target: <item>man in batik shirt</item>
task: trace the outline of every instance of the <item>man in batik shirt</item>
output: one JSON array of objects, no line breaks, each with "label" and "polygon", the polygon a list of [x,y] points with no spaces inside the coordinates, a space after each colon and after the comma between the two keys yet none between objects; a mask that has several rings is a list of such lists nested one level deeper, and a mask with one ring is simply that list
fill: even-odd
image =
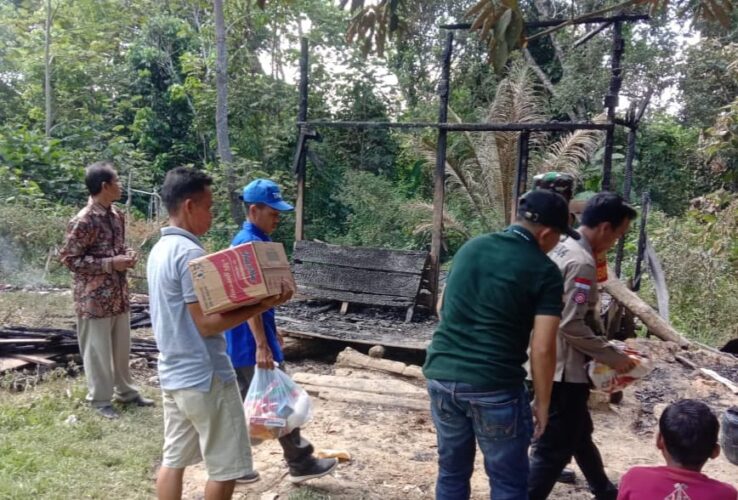
[{"label": "man in batik shirt", "polygon": [[114,419],[120,417],[112,405],[113,401],[140,406],[152,406],[154,402],[141,396],[137,388],[133,386],[129,370],[130,334],[129,301],[126,272],[136,264],[136,253],[125,245],[125,221],[123,215],[112,204],[121,198],[121,185],[113,165],[108,162],[97,162],[86,168],[85,182],[90,194],[89,203],[68,224],[64,245],[60,252],[61,261],[74,273],[74,297],[79,344],[88,385],[87,401],[104,417]]}]

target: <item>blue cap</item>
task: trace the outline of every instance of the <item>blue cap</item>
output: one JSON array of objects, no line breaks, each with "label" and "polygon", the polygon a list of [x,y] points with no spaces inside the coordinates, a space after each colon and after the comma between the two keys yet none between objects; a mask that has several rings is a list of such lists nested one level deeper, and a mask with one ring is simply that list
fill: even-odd
[{"label": "blue cap", "polygon": [[275,182],[267,179],[256,179],[243,188],[243,192],[240,198],[246,203],[262,203],[278,211],[290,211],[294,209],[293,206],[283,201],[279,187]]}]

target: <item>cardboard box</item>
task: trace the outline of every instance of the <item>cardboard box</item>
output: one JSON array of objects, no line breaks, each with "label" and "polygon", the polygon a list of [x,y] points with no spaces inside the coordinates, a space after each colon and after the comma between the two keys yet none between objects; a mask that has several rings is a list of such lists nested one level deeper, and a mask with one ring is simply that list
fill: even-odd
[{"label": "cardboard box", "polygon": [[196,295],[204,313],[208,314],[227,311],[243,306],[258,303],[267,296],[276,295],[281,292],[281,284],[284,280],[294,285],[294,280],[284,248],[281,243],[265,242],[250,242],[196,259],[189,263]]}]

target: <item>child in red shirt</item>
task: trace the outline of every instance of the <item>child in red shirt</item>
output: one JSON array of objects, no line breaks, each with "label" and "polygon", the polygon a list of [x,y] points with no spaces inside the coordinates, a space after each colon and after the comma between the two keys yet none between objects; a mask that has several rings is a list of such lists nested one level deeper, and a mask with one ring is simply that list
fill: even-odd
[{"label": "child in red shirt", "polygon": [[669,405],[662,414],[659,421],[659,431],[656,444],[663,454],[667,465],[654,467],[633,467],[622,477],[619,488],[618,500],[738,500],[738,492],[733,486],[710,478],[700,472],[707,460],[716,458],[720,452],[718,441],[719,424],[717,418],[707,405],[698,401],[685,399]]}]

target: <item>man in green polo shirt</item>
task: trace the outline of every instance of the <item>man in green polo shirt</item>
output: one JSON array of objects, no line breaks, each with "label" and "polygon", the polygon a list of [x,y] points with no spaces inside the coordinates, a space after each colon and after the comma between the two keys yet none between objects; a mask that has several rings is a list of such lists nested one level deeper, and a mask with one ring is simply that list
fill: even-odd
[{"label": "man in green polo shirt", "polygon": [[[470,497],[470,479],[474,469],[475,439],[482,452],[493,498],[526,500],[529,464],[527,451],[532,436],[540,436],[546,425],[556,357],[555,344],[562,306],[563,282],[559,268],[545,255],[557,245],[562,234],[579,239],[579,234],[569,227],[569,213],[566,201],[559,194],[545,190],[527,192],[519,201],[517,222],[504,231],[475,238],[463,245],[456,255],[441,301],[439,325],[429,346],[423,371],[428,381],[432,415],[437,434],[439,461],[436,495],[437,500],[465,499]],[[536,400],[531,405],[525,387],[527,351],[529,344]]]}]

